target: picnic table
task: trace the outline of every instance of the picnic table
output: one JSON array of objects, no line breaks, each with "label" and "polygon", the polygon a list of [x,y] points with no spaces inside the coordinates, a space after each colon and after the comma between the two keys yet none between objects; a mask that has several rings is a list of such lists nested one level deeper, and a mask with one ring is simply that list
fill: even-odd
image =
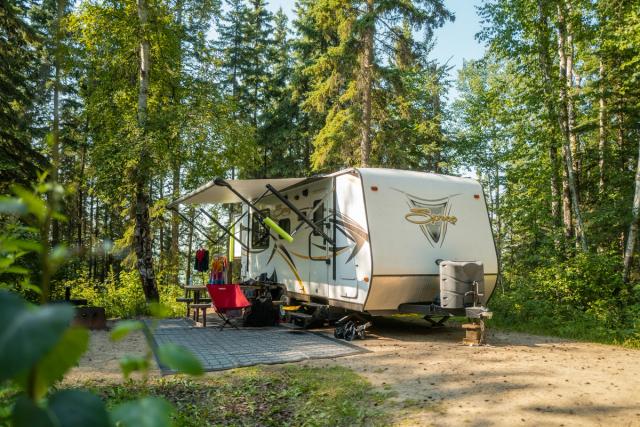
[{"label": "picnic table", "polygon": [[201,292],[206,291],[207,287],[204,285],[186,285],[181,287],[185,290],[185,296],[181,298],[177,298],[176,301],[186,303],[186,317],[190,317],[190,310],[193,309],[193,318],[196,323],[199,319],[199,311],[203,310],[203,325],[206,325],[206,309],[210,307],[211,303],[210,299],[201,297]]},{"label": "picnic table", "polygon": [[183,286],[183,288],[186,292],[193,291],[194,296],[194,300],[199,297],[200,292],[204,291],[208,288],[204,285],[185,285],[187,286]]}]

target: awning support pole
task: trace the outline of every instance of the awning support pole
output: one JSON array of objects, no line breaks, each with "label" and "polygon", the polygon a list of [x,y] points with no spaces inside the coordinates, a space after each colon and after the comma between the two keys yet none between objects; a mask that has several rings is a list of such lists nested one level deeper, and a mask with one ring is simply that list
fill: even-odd
[{"label": "awning support pole", "polygon": [[[215,185],[222,186],[226,187],[233,193],[252,210],[254,211],[254,214],[258,216],[262,222],[267,218],[254,204],[247,199],[222,178],[216,178],[214,181]],[[277,241],[278,239],[269,232],[270,237]],[[263,198],[267,192],[259,198],[259,200]]]},{"label": "awning support pole", "polygon": [[222,186],[226,187],[251,209],[256,212],[258,216],[262,219],[266,218],[255,205],[247,199],[222,178],[216,178],[214,181],[215,185]]},{"label": "awning support pole", "polygon": [[182,219],[204,235],[204,237],[212,243],[214,244],[218,244],[218,240],[215,240],[210,237],[209,236],[207,231],[202,229],[196,224],[193,222],[187,217],[181,213],[178,209],[174,207],[170,207],[169,209],[170,209],[177,213]]},{"label": "awning support pole", "polygon": [[226,234],[232,238],[241,245],[244,249],[248,250],[249,248],[242,242],[229,230],[227,228],[211,215],[203,209],[200,209],[201,214],[202,213],[206,216],[213,222]]},{"label": "awning support pole", "polygon": [[310,220],[296,207],[270,184],[266,184],[266,188],[291,210],[298,215],[299,220],[303,221],[311,227],[313,231],[321,235],[328,242],[335,247],[335,240],[330,237],[319,227],[315,223]]}]

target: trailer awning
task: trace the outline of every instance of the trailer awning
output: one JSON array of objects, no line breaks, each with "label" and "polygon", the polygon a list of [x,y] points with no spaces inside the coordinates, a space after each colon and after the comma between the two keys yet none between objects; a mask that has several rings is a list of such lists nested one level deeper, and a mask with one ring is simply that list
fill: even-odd
[{"label": "trailer awning", "polygon": [[[214,180],[171,202],[167,207],[171,208],[181,204],[201,204],[224,203],[240,203],[241,201],[234,193],[224,186],[217,185]],[[277,179],[260,179],[238,180],[226,180],[227,183],[246,198],[250,200],[254,200],[262,195],[266,190],[266,185],[270,184],[277,190],[281,190],[306,180],[310,178],[281,178]]]}]

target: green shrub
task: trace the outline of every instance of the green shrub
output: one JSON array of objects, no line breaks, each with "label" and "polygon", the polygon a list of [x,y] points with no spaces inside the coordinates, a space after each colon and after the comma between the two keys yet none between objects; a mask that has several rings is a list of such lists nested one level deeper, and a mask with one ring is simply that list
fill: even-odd
[{"label": "green shrub", "polygon": [[[62,282],[57,288],[62,290],[67,286],[71,287],[71,294],[73,299],[86,299],[89,305],[104,307],[108,317],[114,318],[128,318],[149,314],[140,282],[138,271],[123,271],[117,276],[112,270],[103,283],[90,279],[86,273],[78,272],[76,278]],[[183,289],[176,285],[159,284],[160,303],[167,307],[171,316],[177,316],[184,315],[184,304],[176,303],[175,298],[185,295]]]},{"label": "green shrub", "polygon": [[504,291],[497,291],[490,302],[495,315],[491,324],[508,329],[606,343],[613,343],[633,347],[640,347],[640,287],[632,289],[623,283],[619,268],[619,258],[613,254],[578,254],[573,258],[561,263],[544,265],[527,272],[505,271],[503,278]]}]

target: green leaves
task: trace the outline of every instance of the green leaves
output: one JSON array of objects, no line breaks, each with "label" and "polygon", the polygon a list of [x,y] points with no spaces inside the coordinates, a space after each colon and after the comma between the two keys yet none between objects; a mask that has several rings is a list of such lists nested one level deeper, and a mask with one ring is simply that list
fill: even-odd
[{"label": "green leaves", "polygon": [[89,392],[81,390],[62,390],[52,395],[48,400],[48,407],[45,409],[38,406],[24,395],[18,398],[12,414],[12,419],[14,427],[83,427],[87,426],[96,427],[110,427],[110,421],[105,405],[99,397]]},{"label": "green leaves", "polygon": [[[32,307],[15,294],[0,290],[0,349],[0,382],[11,378],[26,392],[18,396],[11,412],[11,423],[17,427],[77,427],[90,426],[94,427],[121,426],[146,426],[161,427],[170,425],[173,407],[163,399],[149,397],[116,406],[110,418],[102,399],[87,391],[72,389],[58,391],[45,400],[42,399],[53,384],[62,378],[67,371],[76,364],[88,347],[89,335],[85,329],[69,326],[74,314],[73,308],[63,304],[46,305],[41,307]],[[184,348],[173,344],[158,347],[158,355],[162,362],[176,371],[194,375],[203,374],[200,362]],[[126,356],[120,362],[125,378],[135,371],[148,371],[152,352],[148,352],[145,356]],[[145,325],[139,321],[122,321],[113,329],[112,338],[119,341],[134,330],[141,330]],[[153,310],[162,313],[162,309],[157,307]]]},{"label": "green leaves", "polygon": [[203,369],[199,360],[187,349],[181,346],[174,344],[163,344],[158,347],[157,352],[160,361],[171,369],[180,372],[197,376],[203,374]]},{"label": "green leaves", "polygon": [[170,308],[163,304],[155,302],[150,302],[148,306],[150,314],[155,318],[167,318],[171,316],[172,312]]},{"label": "green leaves", "polygon": [[4,291],[0,291],[0,348],[12,350],[0,352],[0,381],[10,378],[29,369],[57,344],[72,320],[74,313],[73,308],[67,305],[54,305],[29,309],[24,301],[15,295]]},{"label": "green leaves", "polygon": [[57,381],[61,380],[67,371],[77,364],[82,355],[86,352],[89,340],[89,333],[85,328],[73,327],[67,329],[53,349],[45,355],[43,359],[38,362],[31,374],[31,379],[34,389],[34,394],[39,397],[44,396],[49,387]]},{"label": "green leaves", "polygon": [[74,314],[73,308],[65,304],[61,304],[33,307],[16,295],[5,291],[0,291],[0,346],[3,350],[0,354],[0,381],[12,379],[21,386],[26,393],[18,398],[12,412],[12,422],[15,427],[84,426],[108,426],[108,417],[103,402],[97,397],[87,392],[76,390],[66,390],[56,393],[49,399],[47,408],[40,407],[37,403],[46,393],[51,385],[62,378],[69,369],[75,365],[87,348],[89,337],[88,332],[84,329],[69,326]]},{"label": "green leaves", "polygon": [[113,422],[122,427],[169,427],[171,424],[170,419],[173,409],[169,403],[162,399],[153,397],[148,397],[119,405],[113,410],[111,418]]},{"label": "green leaves", "polygon": [[134,331],[143,329],[144,325],[141,321],[128,320],[124,320],[117,323],[111,332],[111,339],[115,341],[119,341],[125,337],[130,333]]},{"label": "green leaves", "polygon": [[120,358],[119,363],[121,369],[125,378],[128,379],[131,373],[138,371],[144,371],[148,370],[149,366],[149,358],[140,356],[127,355]]},{"label": "green leaves", "polygon": [[25,396],[20,396],[17,400],[11,415],[13,427],[54,427],[55,425],[46,410],[43,409],[37,405],[30,399]]},{"label": "green leaves", "polygon": [[44,201],[37,195],[21,186],[13,186],[13,192],[20,198],[13,203],[23,203],[23,210],[25,210],[29,213],[34,215],[40,222],[44,222],[46,216],[49,209]]},{"label": "green leaves", "polygon": [[83,427],[87,426],[96,427],[110,427],[109,417],[105,406],[101,399],[95,395],[89,392],[80,390],[63,390],[52,395],[49,401],[49,409],[51,414],[51,418],[56,421],[56,425],[67,427]]}]

